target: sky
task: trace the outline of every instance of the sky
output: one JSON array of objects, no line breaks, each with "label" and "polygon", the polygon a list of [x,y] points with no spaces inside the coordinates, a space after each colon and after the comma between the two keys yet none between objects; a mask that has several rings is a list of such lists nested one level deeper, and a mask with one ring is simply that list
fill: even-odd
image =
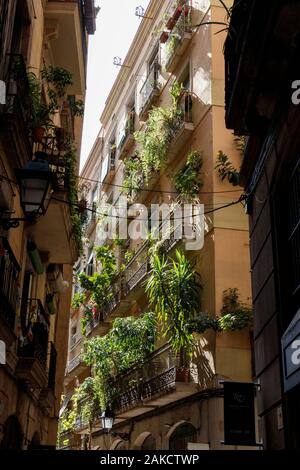
[{"label": "sky", "polygon": [[119,67],[113,65],[113,59],[116,55],[124,60],[133,38],[142,20],[135,15],[135,9],[140,5],[146,8],[150,0],[96,0],[94,5],[102,7],[98,14],[95,34],[89,37],[89,46],[87,76],[87,89],[83,132],[81,152],[81,168],[82,168],[89,154],[100,128],[100,123],[99,119],[104,107],[106,99],[117,75],[119,71]]}]

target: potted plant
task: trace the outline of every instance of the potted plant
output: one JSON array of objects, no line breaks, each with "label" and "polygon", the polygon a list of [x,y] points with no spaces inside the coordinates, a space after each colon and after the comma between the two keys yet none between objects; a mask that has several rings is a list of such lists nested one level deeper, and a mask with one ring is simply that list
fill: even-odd
[{"label": "potted plant", "polygon": [[178,4],[173,14],[173,20],[176,22],[179,18],[183,10],[183,6],[180,4]]},{"label": "potted plant", "polygon": [[188,383],[190,379],[190,370],[188,366],[181,366],[176,368],[176,382],[181,382]]},{"label": "potted plant", "polygon": [[176,22],[175,21],[173,17],[171,16],[168,20],[166,24],[166,28],[170,31],[172,31],[172,30],[174,27]]},{"label": "potted plant", "polygon": [[172,348],[173,352],[179,359],[179,363],[177,369],[176,378],[181,381],[189,381],[189,362],[194,343],[192,333],[189,327],[189,322],[197,313],[200,309],[201,304],[200,300],[201,286],[197,274],[192,267],[184,254],[177,250],[175,256],[175,260],[166,258],[164,255],[154,254],[151,260],[152,271],[146,285],[146,290],[150,304],[154,306],[158,319],[161,324],[161,329],[163,336],[167,338]]},{"label": "potted plant", "polygon": [[169,32],[167,31],[162,31],[160,38],[160,43],[164,44],[168,40],[169,34]]}]

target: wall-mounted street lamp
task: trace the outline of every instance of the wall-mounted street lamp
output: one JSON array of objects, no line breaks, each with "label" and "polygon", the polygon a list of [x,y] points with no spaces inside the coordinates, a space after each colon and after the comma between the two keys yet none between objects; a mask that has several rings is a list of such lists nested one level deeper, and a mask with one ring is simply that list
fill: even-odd
[{"label": "wall-mounted street lamp", "polygon": [[45,154],[42,152],[35,152],[36,160],[28,162],[24,168],[15,170],[20,191],[20,203],[25,215],[25,218],[14,218],[8,217],[0,218],[0,224],[3,228],[5,230],[18,227],[21,221],[34,221],[37,217],[46,213],[49,204],[51,192],[52,173],[49,167],[49,163],[44,158]]},{"label": "wall-mounted street lamp", "polygon": [[123,432],[119,432],[111,431],[112,428],[114,423],[115,417],[115,415],[113,411],[109,409],[103,412],[102,412],[101,416],[102,428],[106,430],[114,437],[118,437],[124,440],[129,440],[130,436],[130,433]]},{"label": "wall-mounted street lamp", "polygon": [[109,432],[112,428],[114,423],[115,415],[112,410],[109,410],[109,409],[102,412],[101,417],[102,428],[108,430]]}]

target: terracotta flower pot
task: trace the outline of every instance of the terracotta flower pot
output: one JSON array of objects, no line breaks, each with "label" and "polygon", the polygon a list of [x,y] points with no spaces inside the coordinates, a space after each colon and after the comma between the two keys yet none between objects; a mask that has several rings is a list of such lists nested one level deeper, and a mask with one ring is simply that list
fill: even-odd
[{"label": "terracotta flower pot", "polygon": [[175,22],[177,21],[182,12],[183,8],[181,5],[178,5],[175,11],[174,12],[173,17],[172,17]]},{"label": "terracotta flower pot", "polygon": [[161,34],[160,39],[160,43],[164,44],[168,40],[169,34],[167,31],[163,31]]},{"label": "terracotta flower pot", "polygon": [[171,31],[174,27],[176,22],[173,18],[174,17],[170,17],[166,24],[166,28]]},{"label": "terracotta flower pot", "polygon": [[190,375],[190,371],[188,367],[178,367],[180,368],[176,368],[176,382],[181,382],[188,383],[189,381]]},{"label": "terracotta flower pot", "polygon": [[42,127],[36,127],[38,128],[34,128],[32,132],[32,138],[34,142],[37,142],[42,143],[45,133],[45,129]]}]

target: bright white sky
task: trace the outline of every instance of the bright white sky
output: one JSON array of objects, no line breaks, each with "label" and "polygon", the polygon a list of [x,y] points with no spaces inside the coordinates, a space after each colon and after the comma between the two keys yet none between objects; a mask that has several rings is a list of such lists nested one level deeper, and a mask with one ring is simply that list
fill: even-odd
[{"label": "bright white sky", "polygon": [[95,35],[89,37],[89,52],[87,74],[87,91],[81,153],[81,168],[82,168],[100,128],[99,118],[103,110],[105,102],[120,68],[112,64],[114,56],[120,56],[123,62],[132,40],[142,20],[135,15],[135,8],[140,5],[146,8],[150,0],[96,0],[95,5],[101,7],[97,20],[97,26]]}]

